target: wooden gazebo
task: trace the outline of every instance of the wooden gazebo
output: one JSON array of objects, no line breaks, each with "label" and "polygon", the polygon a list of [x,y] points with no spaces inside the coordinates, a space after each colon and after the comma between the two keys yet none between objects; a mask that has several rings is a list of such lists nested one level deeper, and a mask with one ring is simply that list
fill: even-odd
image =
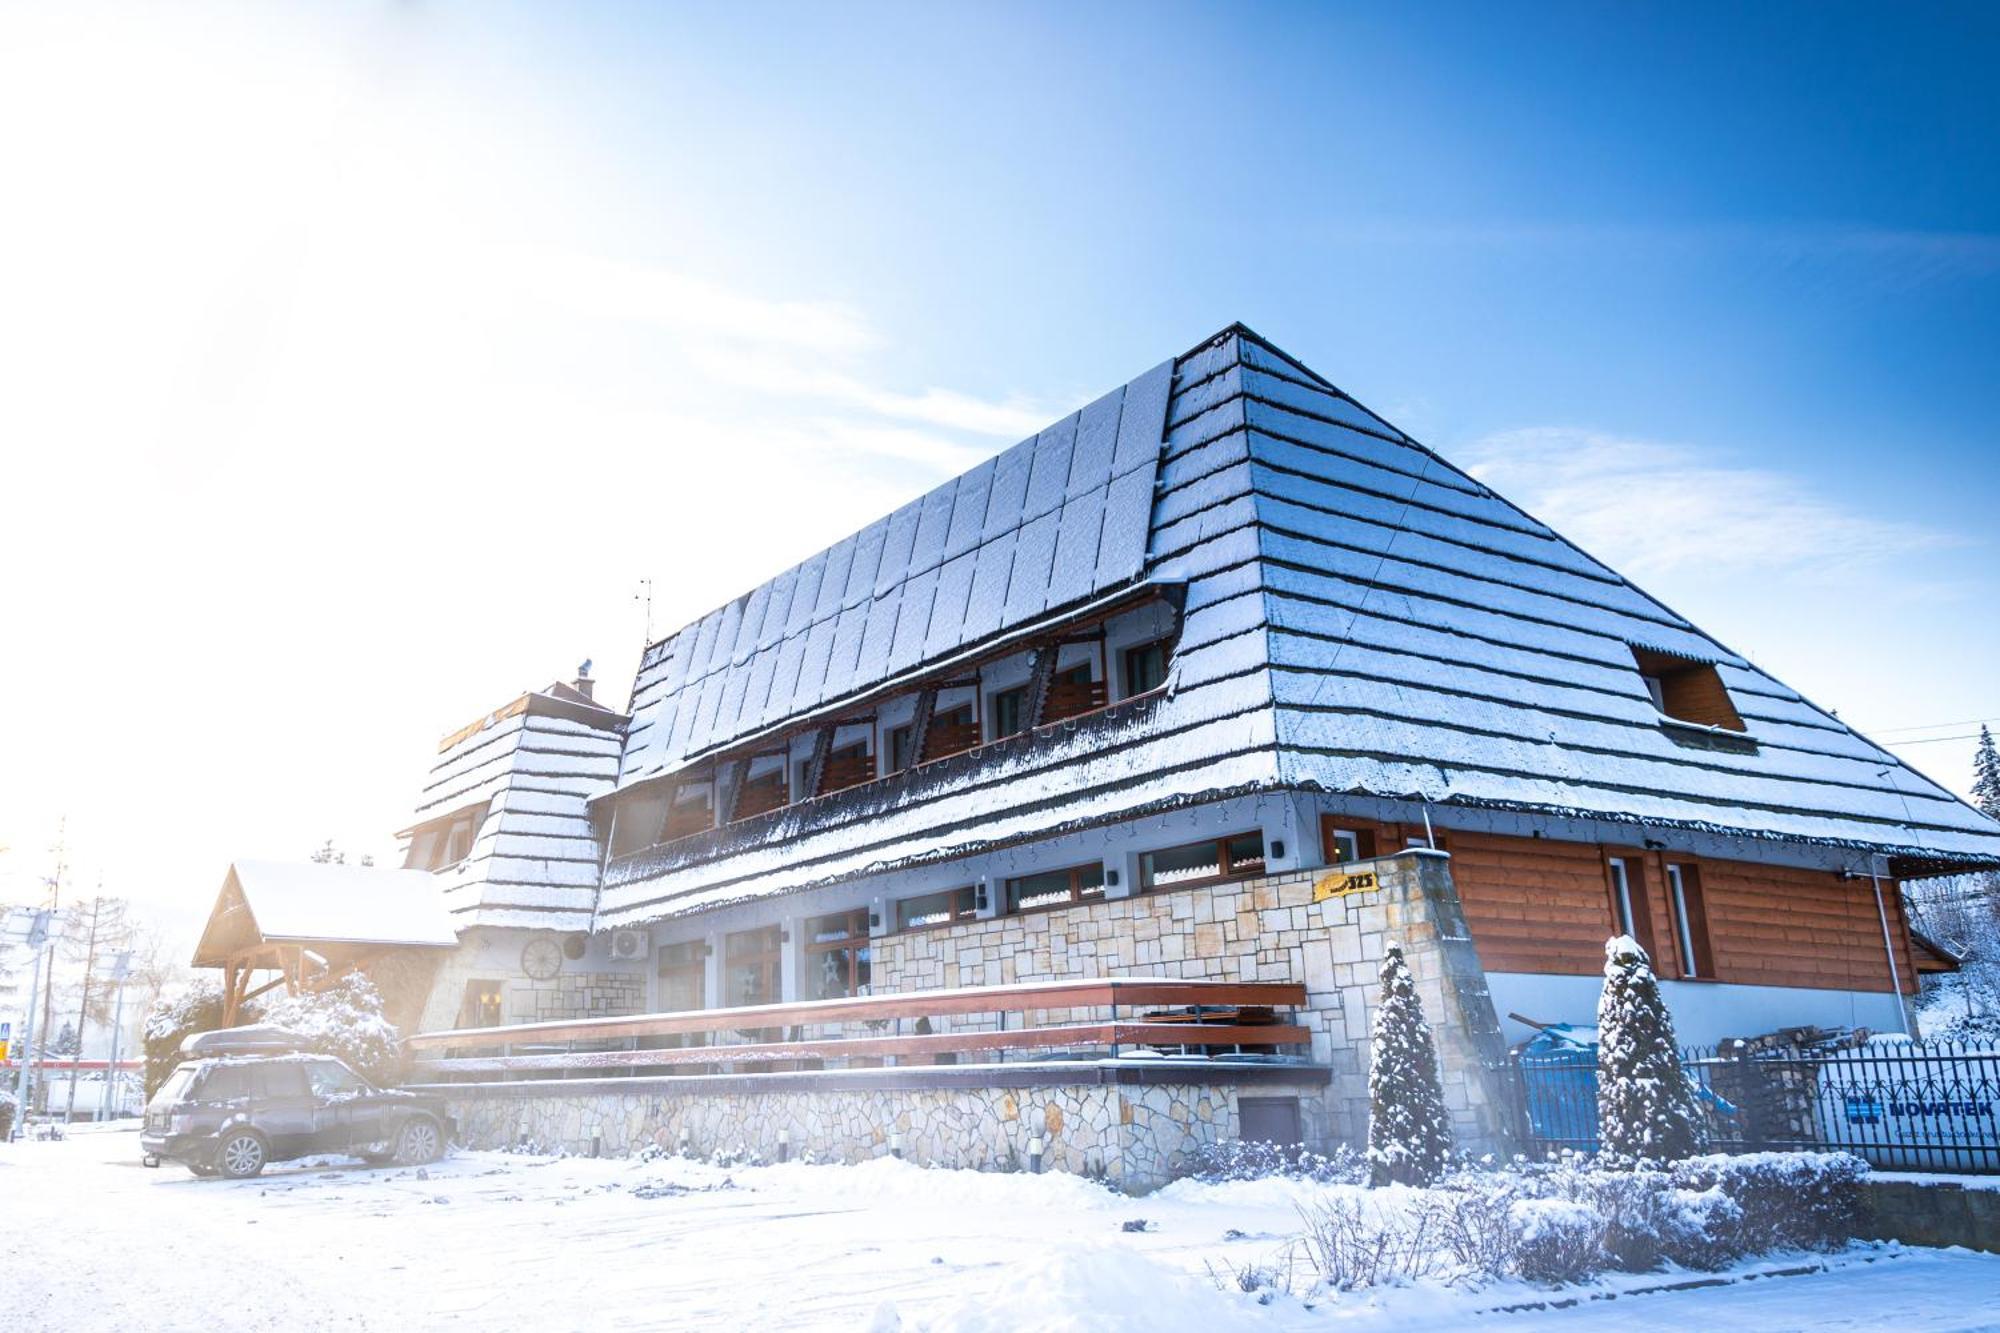
[{"label": "wooden gazebo", "polygon": [[[224,1026],[235,1026],[244,1002],[281,985],[293,994],[313,989],[394,951],[448,949],[457,945],[456,934],[435,878],[427,872],[329,864],[240,861],[232,864],[191,961],[196,968],[217,968],[223,972]],[[257,974],[269,974],[253,986]]]}]

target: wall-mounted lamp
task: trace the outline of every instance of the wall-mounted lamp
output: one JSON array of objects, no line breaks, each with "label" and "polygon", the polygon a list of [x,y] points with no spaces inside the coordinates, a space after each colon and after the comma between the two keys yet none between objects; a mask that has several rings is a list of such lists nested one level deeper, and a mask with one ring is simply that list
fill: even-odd
[{"label": "wall-mounted lamp", "polygon": [[1281,838],[1270,841],[1268,854],[1270,859],[1277,860],[1284,858],[1286,854],[1286,844]]},{"label": "wall-mounted lamp", "polygon": [[1104,883],[1110,887],[1117,887],[1120,882],[1120,871],[1115,868],[1107,868],[1104,873]]}]

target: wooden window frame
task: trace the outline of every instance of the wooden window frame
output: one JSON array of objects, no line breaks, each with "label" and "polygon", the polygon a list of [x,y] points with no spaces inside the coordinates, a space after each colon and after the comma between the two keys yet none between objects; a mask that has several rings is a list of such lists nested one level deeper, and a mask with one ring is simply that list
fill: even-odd
[{"label": "wooden window frame", "polygon": [[[1164,685],[1170,673],[1172,661],[1171,636],[1163,636],[1125,647],[1119,655],[1124,690],[1122,699],[1130,699],[1151,693]],[[1161,661],[1159,680],[1143,688],[1135,688],[1133,664],[1137,657],[1156,648],[1160,651]]]},{"label": "wooden window frame", "polygon": [[1715,664],[1677,657],[1636,645],[1628,645],[1648,698],[1663,719],[1688,726],[1712,728],[1742,733],[1748,730]]},{"label": "wooden window frame", "polygon": [[[1024,734],[1032,729],[1028,726],[1029,688],[1026,684],[993,691],[988,696],[990,727],[984,742],[989,743]],[[1016,725],[1012,730],[1003,731],[1001,716],[1003,701],[1012,701]]]},{"label": "wooden window frame", "polygon": [[[726,1007],[736,1007],[747,1004],[783,1003],[783,930],[776,925],[733,932],[725,936],[721,979]],[[771,999],[745,1001],[727,992],[732,970],[752,966],[767,969],[766,974],[771,984]],[[738,955],[733,942],[747,936],[765,936],[771,941],[769,945]]]},{"label": "wooden window frame", "polygon": [[[1268,852],[1261,829],[1249,829],[1211,839],[1201,839],[1190,843],[1149,850],[1140,856],[1140,890],[1147,893],[1166,892],[1255,878],[1268,872]],[[1180,880],[1164,885],[1151,884],[1145,867],[1150,857],[1204,846],[1214,846],[1216,873],[1209,876]],[[1258,867],[1254,870],[1238,870],[1229,855],[1228,848],[1231,842],[1254,836],[1258,844]]]},{"label": "wooden window frame", "polygon": [[[805,935],[804,952],[808,961],[833,953],[848,953],[848,989],[845,996],[811,995],[809,999],[852,998],[863,993],[859,988],[858,976],[862,965],[867,964],[872,975],[871,940],[869,930],[869,908],[858,907],[807,918],[803,925]],[[817,923],[844,920],[847,934],[823,941],[814,938]]]},{"label": "wooden window frame", "polygon": [[[901,899],[895,903],[895,928],[897,933],[908,933],[949,928],[976,920],[977,886],[967,885]],[[954,903],[945,919],[921,924],[909,924],[907,910],[912,904],[950,899]]]},{"label": "wooden window frame", "polygon": [[1646,856],[1641,852],[1608,848],[1602,850],[1607,898],[1614,934],[1630,935],[1645,949],[1657,972],[1659,967],[1659,954],[1653,929],[1645,870]]},{"label": "wooden window frame", "polygon": [[1337,836],[1345,834],[1355,839],[1358,854],[1355,861],[1373,860],[1378,854],[1378,828],[1371,823],[1349,819],[1323,811],[1320,817],[1321,848],[1323,861],[1329,866],[1343,864],[1335,854]]},{"label": "wooden window frame", "polygon": [[1691,859],[1671,861],[1662,860],[1662,875],[1680,963],[1679,975],[1682,980],[1712,981],[1717,980],[1699,863]]},{"label": "wooden window frame", "polygon": [[[1002,886],[1004,913],[1008,915],[1026,915],[1076,906],[1084,903],[1102,901],[1105,897],[1104,863],[1100,861],[1032,872],[1006,879]],[[1023,907],[1018,905],[1018,886],[1027,880],[1065,874],[1068,879],[1067,896],[1062,900]],[[1083,879],[1093,872],[1097,877],[1096,885],[1085,885]]]}]

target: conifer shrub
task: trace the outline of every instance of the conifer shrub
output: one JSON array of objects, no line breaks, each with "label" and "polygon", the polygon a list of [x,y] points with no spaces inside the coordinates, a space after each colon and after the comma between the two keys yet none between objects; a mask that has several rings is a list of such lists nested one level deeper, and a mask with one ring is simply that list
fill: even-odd
[{"label": "conifer shrub", "polygon": [[1371,1027],[1370,1114],[1367,1156],[1374,1184],[1430,1185],[1444,1172],[1451,1153],[1450,1123],[1444,1104],[1433,1037],[1400,945],[1388,946],[1380,969],[1380,992]]},{"label": "conifer shrub", "polygon": [[1601,1152],[1609,1162],[1671,1162],[1690,1157],[1700,1150],[1702,1117],[1695,1091],[1681,1064],[1672,1022],[1646,951],[1635,939],[1621,935],[1606,942],[1605,980],[1598,1007],[1599,1054],[1598,1102]]},{"label": "conifer shrub", "polygon": [[198,978],[172,999],[163,998],[148,1012],[143,1029],[145,1095],[148,1101],[182,1060],[181,1045],[187,1036],[219,1029],[222,1024],[224,1004],[220,986],[210,978]]}]

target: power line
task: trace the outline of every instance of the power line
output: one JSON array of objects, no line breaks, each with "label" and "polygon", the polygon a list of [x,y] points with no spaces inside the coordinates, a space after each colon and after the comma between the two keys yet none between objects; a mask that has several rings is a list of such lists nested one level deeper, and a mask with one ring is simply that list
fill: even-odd
[{"label": "power line", "polygon": [[1872,734],[1880,735],[1897,734],[1918,731],[1933,730],[1944,727],[1965,726],[1973,726],[2000,722],[2000,717],[1988,717],[1955,721],[1890,728],[1866,729]]},{"label": "power line", "polygon": [[1918,745],[1956,741],[1972,740],[1977,738],[1978,733],[1965,733],[1959,735],[1911,739],[1907,740],[1880,742],[1885,745],[1894,747]]}]

